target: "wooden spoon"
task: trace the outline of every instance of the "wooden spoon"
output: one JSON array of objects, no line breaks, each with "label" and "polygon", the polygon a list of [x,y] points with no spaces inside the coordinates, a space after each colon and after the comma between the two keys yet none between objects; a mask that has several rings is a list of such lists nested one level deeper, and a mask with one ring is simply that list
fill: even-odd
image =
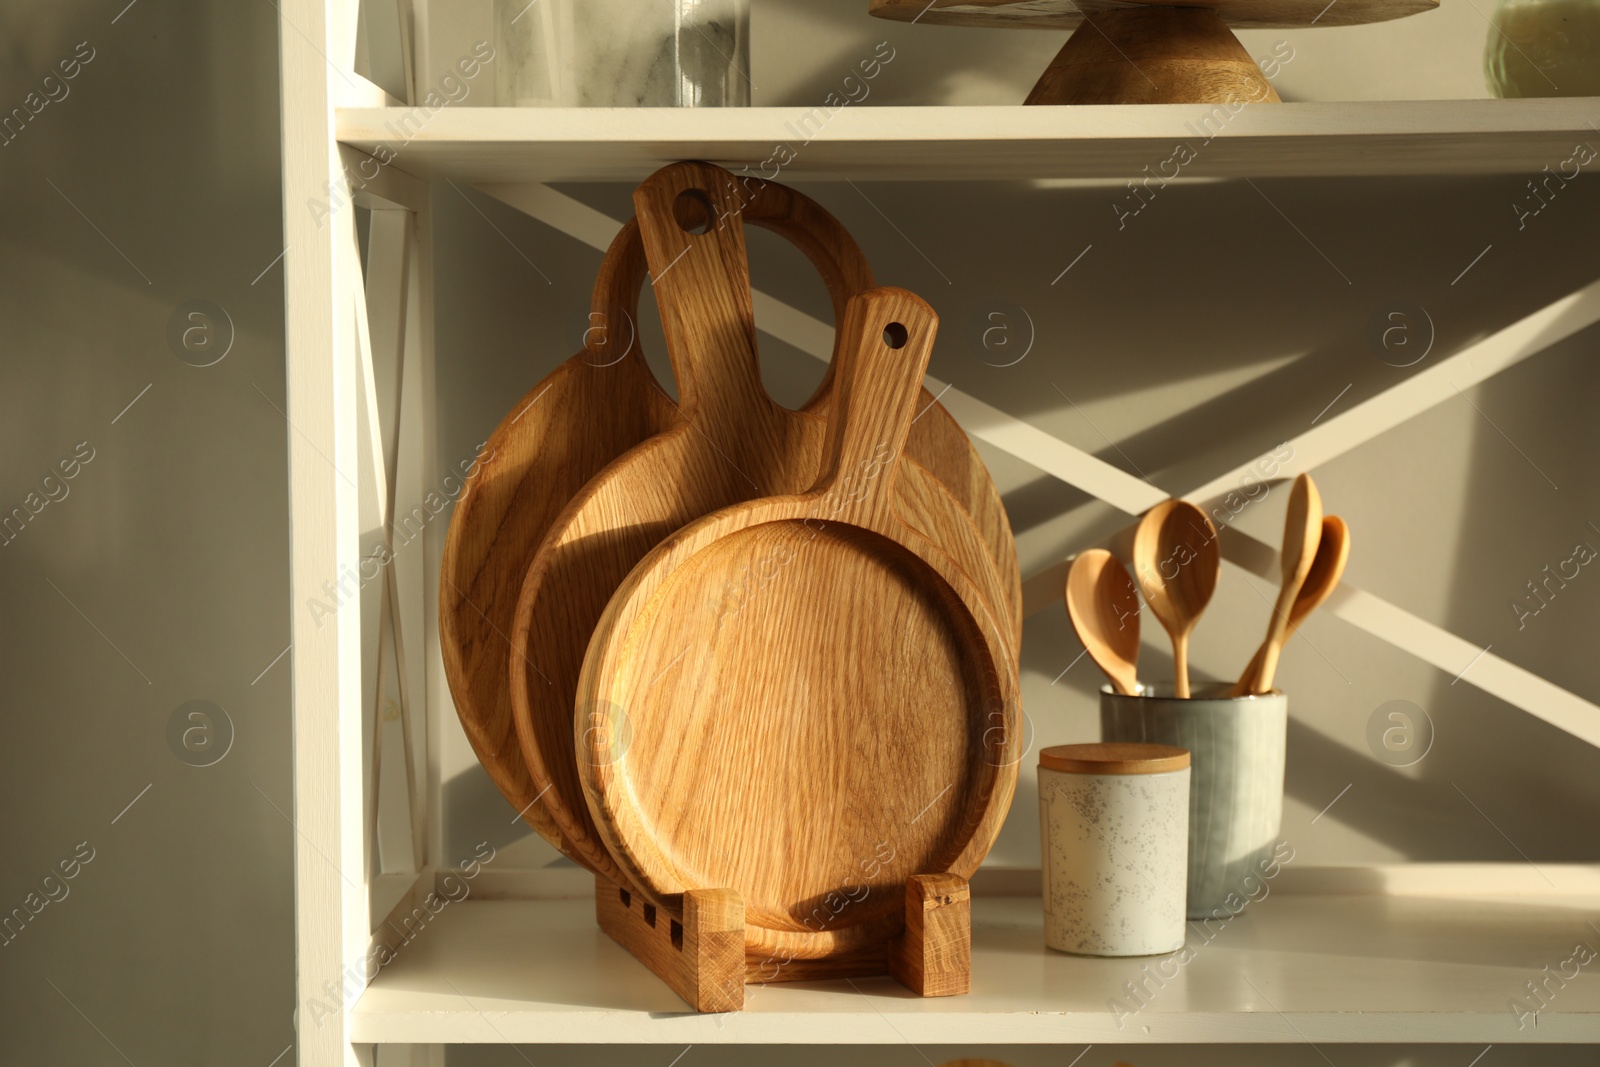
[{"label": "wooden spoon", "polygon": [[[1266,639],[1261,647],[1257,678],[1265,680],[1269,685],[1275,673],[1282,647],[1287,638],[1292,611],[1318,554],[1318,547],[1323,531],[1321,496],[1309,475],[1302,473],[1294,481],[1289,500],[1281,559],[1282,585],[1272,614]],[[1240,679],[1249,686],[1254,680]]]},{"label": "wooden spoon", "polygon": [[1174,651],[1174,695],[1181,699],[1190,697],[1187,656],[1189,635],[1213,595],[1220,567],[1217,532],[1204,511],[1185,501],[1170,498],[1147,512],[1136,530],[1132,556],[1139,588],[1151,610],[1171,638]]},{"label": "wooden spoon", "polygon": [[[1323,603],[1339,584],[1348,558],[1350,543],[1347,524],[1338,516],[1325,516],[1322,521],[1320,537],[1310,569],[1291,609],[1284,640],[1288,641],[1310,613]],[[1229,695],[1264,694],[1271,691],[1273,676],[1261,674],[1266,648],[1262,645]]]},{"label": "wooden spoon", "polygon": [[1135,585],[1125,568],[1108,550],[1091,549],[1079,554],[1072,562],[1065,588],[1066,608],[1074,628],[1089,655],[1106,675],[1117,693],[1132,696],[1139,691],[1136,666],[1139,648],[1139,602]]}]

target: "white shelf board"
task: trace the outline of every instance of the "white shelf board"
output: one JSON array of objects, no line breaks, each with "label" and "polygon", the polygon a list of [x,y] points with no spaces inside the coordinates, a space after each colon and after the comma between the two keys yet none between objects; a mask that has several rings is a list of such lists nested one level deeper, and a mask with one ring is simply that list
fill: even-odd
[{"label": "white shelf board", "polygon": [[1589,122],[1600,115],[1600,98],[1308,103],[1247,106],[1232,115],[1205,105],[1033,107],[846,107],[830,116],[825,108],[635,109],[473,108],[339,109],[337,139],[387,160],[379,145],[394,153],[394,165],[415,175],[475,182],[638,181],[664,163],[692,157],[777,178],[778,145],[791,146],[795,157],[780,168],[784,180],[837,180],[1121,178],[1161,174],[1179,142],[1189,144],[1196,157],[1180,169],[1183,178],[1501,173],[1535,173],[1568,160],[1577,141],[1600,138]]},{"label": "white shelf board", "polygon": [[1557,970],[1580,941],[1600,951],[1600,876],[1594,868],[1427,865],[1392,869],[1286,869],[1264,898],[1207,938],[1191,923],[1193,959],[1120,1026],[1107,1001],[1136,1005],[1123,989],[1152,959],[1090,959],[1044,950],[1040,903],[1035,897],[979,897],[974,900],[973,992],[966,996],[921,1000],[886,978],[749,987],[744,1013],[697,1015],[594,925],[592,900],[469,900],[447,906],[375,979],[352,1010],[352,1040],[377,1043],[974,1044],[1107,1043],[1600,1042],[1600,961],[1590,963],[1521,1029],[1510,1004],[1547,965]]}]

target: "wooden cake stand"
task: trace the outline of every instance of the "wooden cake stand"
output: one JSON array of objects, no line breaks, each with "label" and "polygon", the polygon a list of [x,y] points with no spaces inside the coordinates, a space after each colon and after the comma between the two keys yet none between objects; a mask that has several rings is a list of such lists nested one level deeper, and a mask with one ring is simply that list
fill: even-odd
[{"label": "wooden cake stand", "polygon": [[1357,25],[1394,19],[1435,9],[1437,0],[1209,0],[1203,5],[1176,0],[1121,2],[1114,0],[926,0],[869,0],[871,14],[884,19],[944,25],[1076,30],[1027,96],[1026,104],[1074,104],[1280,102],[1280,97],[1232,31],[1238,29]]}]

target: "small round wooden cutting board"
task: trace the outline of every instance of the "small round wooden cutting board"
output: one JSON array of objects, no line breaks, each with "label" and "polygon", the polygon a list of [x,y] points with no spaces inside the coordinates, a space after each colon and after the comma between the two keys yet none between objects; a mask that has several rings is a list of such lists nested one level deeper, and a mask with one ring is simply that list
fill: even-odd
[{"label": "small round wooden cutting board", "polygon": [[[1017,667],[1008,625],[950,554],[909,526],[896,509],[896,484],[909,468],[901,454],[938,320],[924,302],[901,289],[875,289],[853,299],[840,329],[839,376],[819,480],[809,492],[737,504],[685,527],[658,546],[629,574],[605,610],[584,660],[573,727],[584,796],[600,836],[633,885],[671,911],[687,889],[730,888],[743,896],[747,948],[799,959],[828,959],[882,942],[902,925],[905,885],[911,874],[971,874],[994,840],[1013,794],[1020,751]],[[736,614],[723,612],[723,590],[753,574],[766,576]],[[969,521],[964,529],[968,555],[984,551]]]}]

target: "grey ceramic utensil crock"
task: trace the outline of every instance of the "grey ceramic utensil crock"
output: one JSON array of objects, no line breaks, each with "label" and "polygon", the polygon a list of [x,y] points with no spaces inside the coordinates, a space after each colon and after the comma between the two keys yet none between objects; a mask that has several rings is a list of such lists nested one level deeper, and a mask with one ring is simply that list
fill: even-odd
[{"label": "grey ceramic utensil crock", "polygon": [[1272,853],[1281,824],[1288,700],[1282,692],[1233,698],[1227,696],[1228,684],[1196,687],[1193,699],[1176,699],[1168,687],[1144,686],[1138,695],[1119,695],[1107,687],[1101,689],[1102,740],[1109,742],[1140,742],[1178,746],[1192,752],[1187,909],[1189,918],[1208,918],[1221,908],[1223,917],[1232,912],[1225,904],[1231,893],[1242,899],[1261,872],[1260,864]]}]

